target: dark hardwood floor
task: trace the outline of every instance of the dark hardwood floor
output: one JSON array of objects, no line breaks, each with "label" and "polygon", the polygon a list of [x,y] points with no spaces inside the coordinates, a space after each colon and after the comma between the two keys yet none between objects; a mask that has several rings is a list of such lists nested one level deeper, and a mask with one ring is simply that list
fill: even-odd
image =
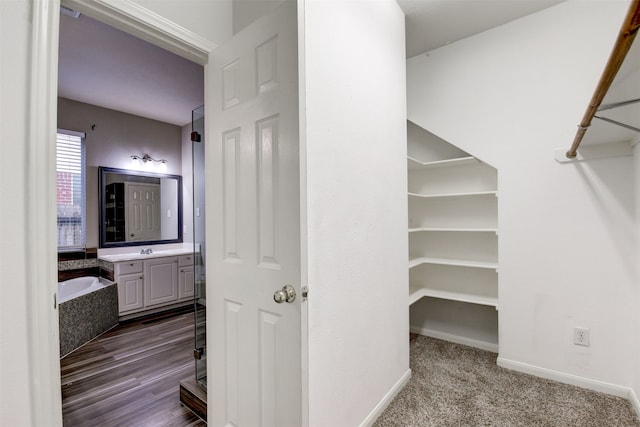
[{"label": "dark hardwood floor", "polygon": [[63,358],[61,362],[62,399],[64,426],[206,426],[204,422],[179,403],[179,382],[194,376],[193,342],[194,338],[194,318],[193,311],[180,314],[160,315],[128,323],[117,327]]}]

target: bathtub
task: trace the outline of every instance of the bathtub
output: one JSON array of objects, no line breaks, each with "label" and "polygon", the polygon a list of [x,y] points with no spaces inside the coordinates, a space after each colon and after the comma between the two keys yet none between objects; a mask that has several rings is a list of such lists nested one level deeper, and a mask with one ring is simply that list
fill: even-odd
[{"label": "bathtub", "polygon": [[99,278],[90,276],[88,277],[81,277],[72,279],[58,283],[58,303],[61,304],[65,302],[97,290],[103,288],[105,285],[101,283]]},{"label": "bathtub", "polygon": [[80,277],[58,283],[58,306],[60,349],[60,355],[63,356],[75,350],[118,324],[118,307],[117,288],[116,284],[103,278],[91,277]]}]

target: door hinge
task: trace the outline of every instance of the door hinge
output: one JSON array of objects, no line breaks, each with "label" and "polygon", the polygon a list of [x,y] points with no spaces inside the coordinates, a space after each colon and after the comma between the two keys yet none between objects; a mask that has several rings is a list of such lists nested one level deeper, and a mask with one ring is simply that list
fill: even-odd
[{"label": "door hinge", "polygon": [[195,359],[200,360],[204,354],[204,348],[197,348],[193,350],[193,355]]}]

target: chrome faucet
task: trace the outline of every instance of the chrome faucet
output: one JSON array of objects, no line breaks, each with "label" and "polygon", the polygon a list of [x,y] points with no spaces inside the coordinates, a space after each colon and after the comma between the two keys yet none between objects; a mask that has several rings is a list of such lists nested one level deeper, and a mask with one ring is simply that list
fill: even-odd
[{"label": "chrome faucet", "polygon": [[151,248],[146,248],[148,249],[141,249],[140,254],[152,254],[153,252]]}]

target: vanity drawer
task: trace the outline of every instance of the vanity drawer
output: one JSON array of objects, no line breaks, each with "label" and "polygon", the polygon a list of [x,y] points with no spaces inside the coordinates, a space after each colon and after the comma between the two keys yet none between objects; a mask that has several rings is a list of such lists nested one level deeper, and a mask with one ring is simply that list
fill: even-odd
[{"label": "vanity drawer", "polygon": [[125,262],[121,262],[116,264],[116,275],[120,275],[134,273],[141,273],[143,270],[142,261],[127,261]]},{"label": "vanity drawer", "polygon": [[178,256],[178,266],[180,267],[193,265],[193,255],[192,254],[188,255]]}]

